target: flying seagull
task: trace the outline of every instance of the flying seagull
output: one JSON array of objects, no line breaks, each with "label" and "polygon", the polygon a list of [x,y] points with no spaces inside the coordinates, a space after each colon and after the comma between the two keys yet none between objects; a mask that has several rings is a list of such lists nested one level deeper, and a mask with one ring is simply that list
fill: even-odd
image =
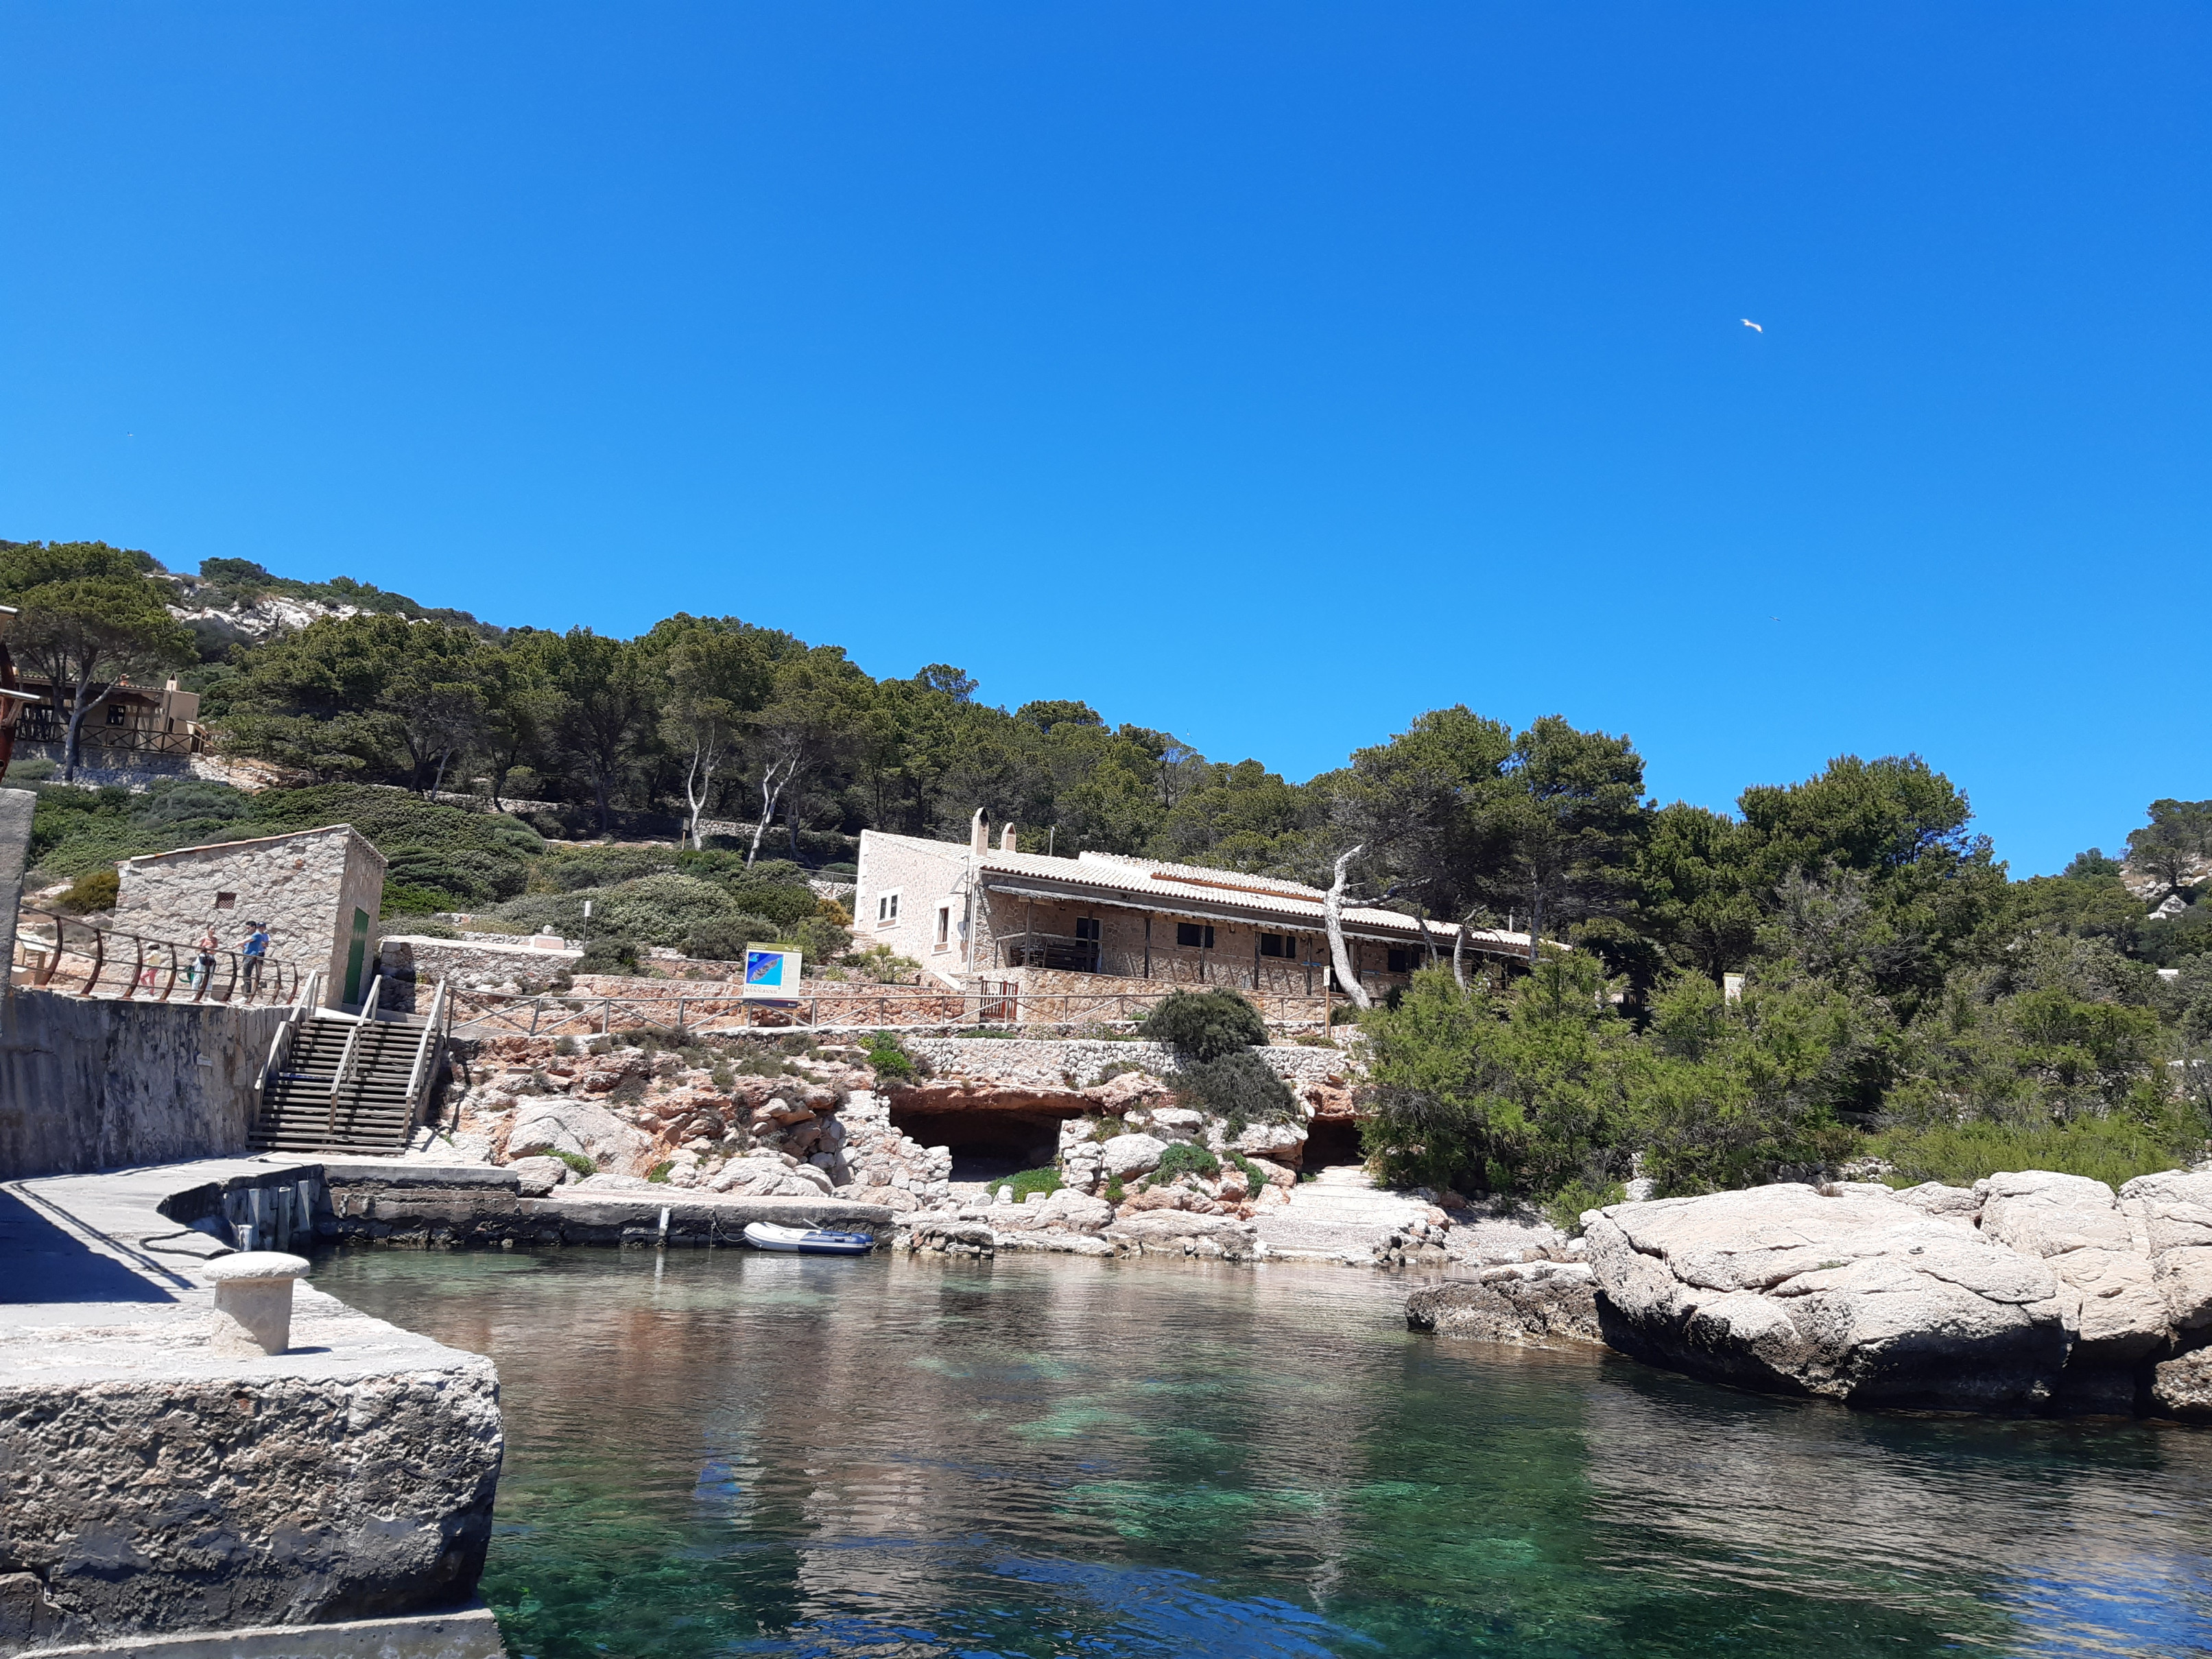
[{"label": "flying seagull", "polygon": [[1763,333],[1763,326],[1747,319],[1741,319],[1741,320],[1743,325],[1754,331]]}]

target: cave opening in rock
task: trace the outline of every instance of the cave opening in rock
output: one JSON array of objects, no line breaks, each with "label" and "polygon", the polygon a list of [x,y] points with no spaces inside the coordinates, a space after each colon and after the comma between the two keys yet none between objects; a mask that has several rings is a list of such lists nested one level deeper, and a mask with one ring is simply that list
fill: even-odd
[{"label": "cave opening in rock", "polygon": [[1310,1122],[1301,1164],[1303,1171],[1312,1172],[1328,1167],[1358,1164],[1364,1162],[1358,1121],[1345,1118],[1321,1118]]},{"label": "cave opening in rock", "polygon": [[891,1115],[895,1127],[926,1146],[946,1146],[952,1153],[952,1182],[984,1182],[1052,1164],[1056,1161],[1061,1115],[1039,1110],[982,1109],[902,1111],[894,1105]]}]

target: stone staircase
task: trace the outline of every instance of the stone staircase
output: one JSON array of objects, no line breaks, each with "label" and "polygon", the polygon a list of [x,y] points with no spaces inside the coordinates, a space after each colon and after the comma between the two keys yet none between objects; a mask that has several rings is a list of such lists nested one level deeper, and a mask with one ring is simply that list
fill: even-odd
[{"label": "stone staircase", "polygon": [[[408,1146],[416,1113],[408,1090],[428,1022],[422,1017],[387,1015],[365,1021],[316,1013],[296,1026],[283,1062],[267,1079],[261,1112],[250,1139],[255,1151],[290,1154],[341,1151],[391,1157]],[[332,1083],[349,1041],[357,1030],[360,1035],[352,1066],[333,1103]],[[426,1079],[434,1069],[435,1054],[423,1070]]]},{"label": "stone staircase", "polygon": [[1355,1164],[1324,1168],[1310,1182],[1301,1182],[1291,1189],[1289,1205],[1261,1213],[1254,1222],[1270,1256],[1336,1259],[1349,1255],[1364,1261],[1389,1234],[1427,1213],[1428,1205],[1377,1187],[1364,1169]]}]

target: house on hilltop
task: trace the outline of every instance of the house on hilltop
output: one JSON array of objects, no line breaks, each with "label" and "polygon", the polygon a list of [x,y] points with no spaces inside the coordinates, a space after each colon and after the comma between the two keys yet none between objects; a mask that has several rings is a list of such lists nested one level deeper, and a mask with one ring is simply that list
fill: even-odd
[{"label": "house on hilltop", "polygon": [[[1067,998],[1069,1018],[1083,1018],[1082,999],[1105,994],[1156,997],[1167,989],[1216,986],[1254,994],[1274,1022],[1319,1021],[1326,993],[1343,990],[1331,972],[1322,890],[1289,880],[1095,852],[1063,859],[1020,852],[1011,823],[993,848],[979,811],[967,845],[866,830],[860,838],[854,925],[856,945],[883,945],[921,963],[929,979],[994,1003]],[[1456,928],[1382,908],[1346,907],[1342,928],[1361,984],[1375,997],[1404,983],[1431,951],[1449,956]],[[1481,929],[1470,933],[1471,948],[1492,960],[1528,957],[1527,934]],[[1024,1018],[1058,1016],[1024,1006]]]}]

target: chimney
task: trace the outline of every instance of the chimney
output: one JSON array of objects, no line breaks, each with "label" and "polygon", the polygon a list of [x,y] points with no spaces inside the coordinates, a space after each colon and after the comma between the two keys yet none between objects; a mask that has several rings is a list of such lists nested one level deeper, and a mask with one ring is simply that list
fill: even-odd
[{"label": "chimney", "polygon": [[1000,849],[1006,854],[1012,854],[1017,851],[1016,840],[1016,825],[1010,820],[1003,828]]},{"label": "chimney", "polygon": [[972,818],[969,846],[971,854],[980,855],[988,852],[988,829],[983,808],[977,807]]}]

